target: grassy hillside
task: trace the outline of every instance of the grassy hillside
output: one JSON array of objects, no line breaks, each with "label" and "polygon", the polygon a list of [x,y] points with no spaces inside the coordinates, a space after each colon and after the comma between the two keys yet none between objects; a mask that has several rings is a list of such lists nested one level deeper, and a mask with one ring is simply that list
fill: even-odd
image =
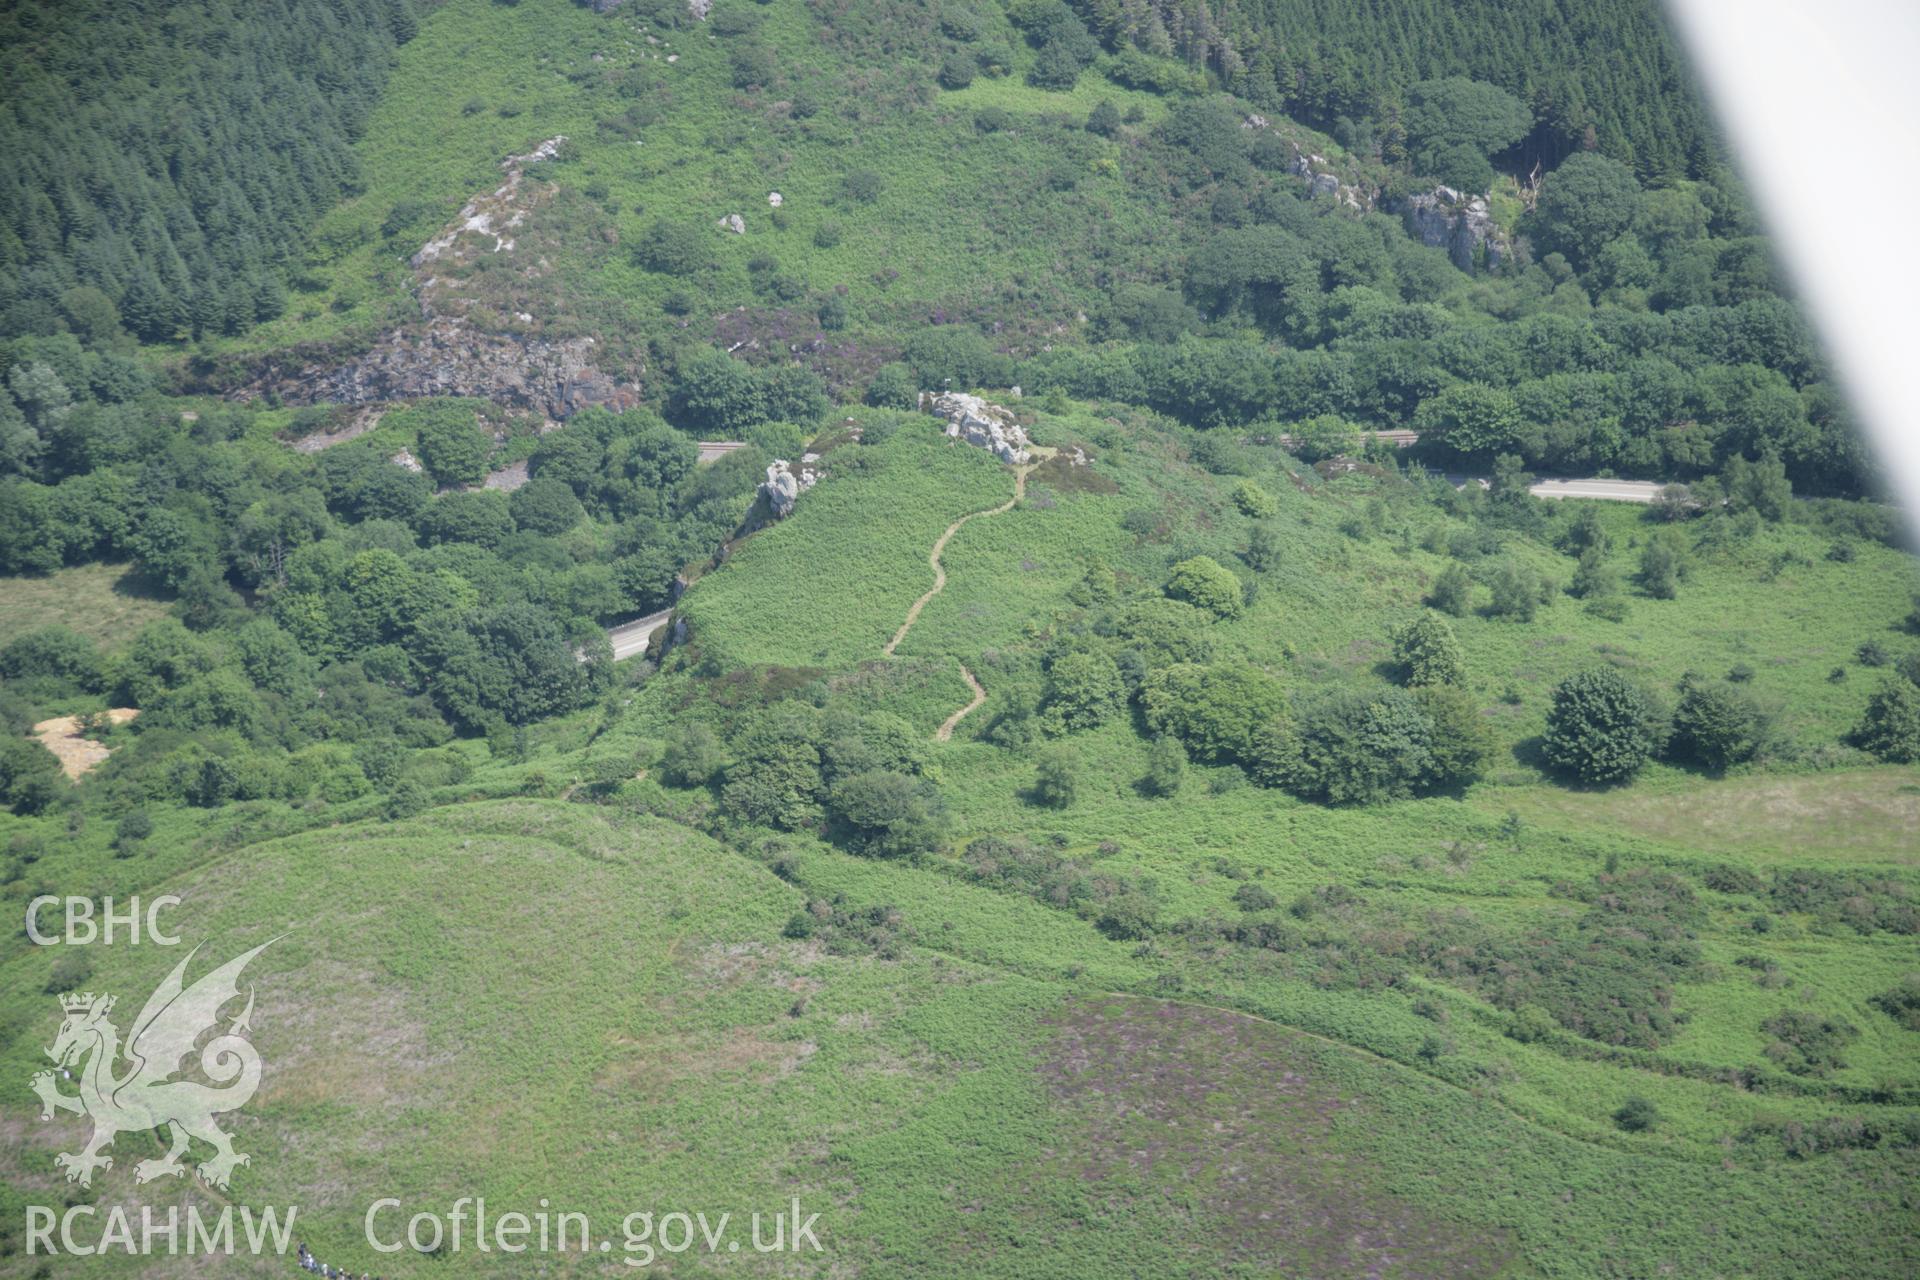
[{"label": "grassy hillside", "polygon": [[[1201,553],[1237,567],[1256,587],[1250,606],[1208,629],[1216,652],[1289,667],[1303,683],[1328,682],[1390,661],[1389,631],[1417,611],[1459,538],[1473,539],[1473,523],[1435,507],[1417,485],[1355,473],[1329,480],[1274,449],[1249,451],[1232,465],[1250,474],[1214,475],[1191,460],[1188,437],[1121,405],[1034,416],[1042,444],[1087,448],[1092,468],[1043,467],[1030,477],[1027,501],[1005,516],[971,523],[944,551],[949,584],[924,610],[900,657],[955,657],[983,671],[1039,651],[1044,629],[1066,625],[1077,608],[1068,595],[1095,565],[1112,570],[1124,590],[1158,590],[1172,564]],[[1469,615],[1455,620],[1473,689],[1511,747],[1541,729],[1547,690],[1569,672],[1604,659],[1668,685],[1688,671],[1714,676],[1746,663],[1754,692],[1778,704],[1792,735],[1834,740],[1857,722],[1875,675],[1854,662],[1856,648],[1871,639],[1897,652],[1918,579],[1908,555],[1866,543],[1844,564],[1827,557],[1833,539],[1801,525],[1772,525],[1696,552],[1679,599],[1657,600],[1632,587],[1638,548],[1658,531],[1632,504],[1543,504],[1539,534],[1496,536],[1490,555],[1476,540],[1469,558],[1519,560],[1562,589],[1573,577],[1576,560],[1553,546],[1580,506],[1591,506],[1613,544],[1608,562],[1629,584],[1620,621],[1595,616],[1559,590],[1527,624],[1487,615],[1488,591],[1476,586]],[[1012,494],[1012,473],[984,455],[939,437],[937,420],[923,418],[878,451],[884,466],[806,495],[798,517],[748,541],[683,603],[698,642],[735,663],[844,666],[877,649],[932,580],[925,552],[951,517],[1001,504]],[[1250,479],[1277,499],[1282,546],[1277,567],[1255,573],[1242,562],[1255,522],[1233,505],[1233,489]]]},{"label": "grassy hillside", "polygon": [[[1015,496],[1016,471],[944,436],[932,417],[859,409],[813,442],[826,475],[785,520],[735,539],[677,603],[688,636],[657,669],[638,662],[570,712],[448,742],[443,730],[384,756],[321,738],[289,754],[263,716],[243,756],[226,737],[117,730],[115,759],[40,810],[0,816],[16,905],[41,892],[182,894],[181,929],[233,950],[287,931],[261,961],[260,1048],[275,1072],[236,1130],[257,1159],[235,1191],[249,1203],[302,1205],[304,1233],[334,1259],[403,1274],[404,1263],[357,1253],[357,1221],[374,1193],[440,1204],[483,1191],[491,1203],[546,1196],[601,1221],[641,1207],[752,1211],[786,1196],[818,1197],[832,1245],[820,1265],[915,1275],[1342,1274],[1391,1259],[1412,1275],[1904,1275],[1916,1259],[1912,1232],[1889,1228],[1920,1151],[1913,1030],[1895,1015],[1914,971],[1916,786],[1843,741],[1881,680],[1913,654],[1911,558],[1850,531],[1864,513],[1794,502],[1773,522],[1728,511],[1669,526],[1638,507],[1540,504],[1400,474],[1387,457],[1308,466],[1236,433],[1197,433],[1141,410],[1050,396],[1017,403],[1046,456],[1011,509],[965,522],[941,554],[944,577],[895,653],[884,653],[909,607],[934,585],[931,547],[961,520]],[[1473,584],[1452,620],[1465,665],[1464,693],[1491,745],[1478,780],[1360,807],[1300,799],[1230,760],[1198,759],[1168,788],[1145,711],[1124,702],[1102,724],[1048,727],[1063,656],[1104,646],[1182,562],[1212,557],[1234,590],[1172,639],[1271,680],[1301,716],[1329,690],[1387,691],[1400,679],[1389,638],[1450,571]],[[1688,675],[1731,679],[1767,714],[1757,759],[1717,775],[1661,760],[1627,787],[1572,789],[1542,766],[1549,691],[1592,665],[1672,696]],[[11,1068],[26,1073],[54,1032],[56,987],[139,992],[171,958],[157,950],[99,949],[85,973],[14,942],[5,957]],[[846,785],[875,771],[904,778],[933,838],[891,848],[857,826]],[[7,1172],[13,1204],[57,1195],[50,1159],[72,1128],[39,1127],[24,1107]],[[1564,590],[1578,568],[1569,539],[1596,540],[1622,585],[1594,608]],[[212,753],[279,770],[288,787],[208,799]],[[1641,549],[1671,541],[1689,566],[1663,600],[1638,581]],[[228,445],[269,465],[286,416],[235,417]],[[1534,575],[1530,621],[1493,611],[1497,583],[1519,568]],[[140,663],[232,640],[153,629]],[[1046,800],[1036,767],[1065,753],[1077,782],[1067,803]],[[421,444],[420,413],[383,423],[368,445]],[[934,731],[968,701],[970,675],[987,693],[947,742]],[[349,521],[412,555],[397,521]],[[106,1194],[127,1195],[130,1160],[105,1175]],[[1818,1218],[1776,1219],[1779,1205],[1823,1206]],[[131,810],[149,812],[145,836],[125,836]]]},{"label": "grassy hillside", "polygon": [[[1325,476],[1252,449],[1224,476],[1194,466],[1175,435],[1072,408],[1035,420],[1040,442],[1088,448],[1093,467],[1036,473],[1014,512],[969,523],[944,549],[947,579],[891,661],[870,654],[920,582],[935,514],[906,519],[872,497],[891,473],[831,482],[691,590],[681,607],[693,630],[684,673],[663,672],[594,750],[614,757],[690,718],[747,726],[789,697],[833,707],[886,707],[927,731],[968,696],[949,672],[970,668],[989,695],[929,764],[951,816],[945,854],[903,867],[781,835],[765,846],[813,894],[897,906],[925,946],[1038,979],[1160,994],[1257,1013],[1389,1060],[1417,1076],[1474,1092],[1515,1122],[1623,1156],[1644,1189],[1732,1161],[1743,1196],[1764,1196],[1754,1180],[1836,1171],[1830,1135],[1862,1122],[1879,1159],[1904,1161],[1917,1091],[1912,1036],[1871,999],[1898,986],[1919,960],[1909,932],[1845,924],[1828,907],[1783,896],[1794,876],[1838,876],[1889,905],[1913,900],[1917,788],[1910,771],[1868,769],[1838,744],[1875,682],[1854,656],[1864,638],[1897,648],[1914,581],[1910,560],[1884,548],[1831,560],[1825,536],[1804,525],[1768,526],[1723,546],[1706,537],[1676,600],[1627,591],[1625,617],[1612,622],[1557,592],[1529,624],[1476,611],[1454,621],[1483,718],[1498,744],[1484,780],[1463,793],[1363,809],[1329,808],[1248,784],[1237,768],[1192,766],[1176,798],[1147,791],[1152,752],[1137,715],[1058,739],[1007,736],[1046,686],[1041,657],[1085,624],[1088,568],[1110,569],[1122,593],[1154,594],[1174,562],[1205,552],[1237,567],[1253,603],[1207,630],[1214,651],[1275,673],[1300,700],[1327,686],[1383,683],[1392,667],[1388,637],[1451,559],[1441,549],[1476,525],[1386,472]],[[1568,673],[1597,662],[1664,689],[1685,675],[1753,666],[1745,684],[1776,709],[1780,754],[1723,779],[1659,764],[1628,789],[1571,791],[1542,771],[1536,749],[1550,687]],[[1655,1000],[1671,1023],[1651,1049],[1566,1029],[1527,1033],[1483,962],[1524,972],[1526,948],[1563,946],[1585,903],[1628,900],[1656,885],[1699,958],[1666,978],[1628,976],[1609,1000]],[[1786,1010],[1816,1011],[1853,1029],[1839,1064],[1814,1074],[1783,1070],[1769,1021]],[[1573,561],[1555,545],[1583,504],[1546,505],[1537,533],[1503,532],[1498,552],[1564,584]],[[1258,572],[1239,559],[1253,526],[1229,496],[1247,479],[1279,498],[1280,563]],[[953,467],[952,454],[1001,478],[976,509],[1005,502],[1013,472],[935,436],[900,433],[886,448],[929,455],[914,471]],[[1039,805],[1029,784],[1053,741],[1065,742],[1080,778],[1066,808]],[[831,574],[811,577],[821,608],[793,610],[795,566],[867,563],[866,580],[899,588],[855,594]],[[1633,1264],[1522,1249],[1519,1274],[1636,1274]],[[1597,512],[1631,581],[1630,548],[1658,531],[1640,508],[1601,505]],[[630,803],[703,821],[711,799],[645,782],[623,789]],[[1631,1096],[1648,1100],[1661,1117],[1653,1130],[1626,1132],[1615,1115]],[[1116,900],[1149,903],[1145,932],[1111,928]],[[726,663],[772,664],[736,674],[723,697],[694,678]],[[1756,1274],[1825,1274],[1826,1261],[1744,1263]],[[1855,1250],[1831,1274],[1893,1266],[1912,1237],[1878,1262]],[[1629,931],[1665,927],[1623,904]],[[1274,940],[1249,944],[1246,927],[1265,925]]]},{"label": "grassy hillside", "polygon": [[10,578],[0,585],[0,644],[50,625],[66,626],[92,636],[107,649],[117,649],[148,623],[166,615],[165,598],[126,564],[95,563],[61,570],[43,577]]},{"label": "grassy hillside", "polygon": [[[1233,1013],[1098,993],[1143,982],[1158,967],[1048,909],[921,871],[804,850],[784,873],[845,903],[828,929],[801,943],[782,925],[806,898],[747,860],[682,827],[550,802],[515,800],[439,810],[404,824],[347,827],[239,850],[215,867],[148,885],[182,892],[181,928],[210,942],[209,961],[283,933],[256,964],[256,1038],[269,1069],[259,1098],[232,1121],[238,1148],[255,1157],[234,1188],[246,1204],[300,1204],[299,1235],[335,1264],[425,1276],[443,1264],[374,1254],[360,1244],[360,1218],[374,1193],[444,1212],[458,1194],[484,1194],[497,1213],[542,1197],[606,1225],[637,1209],[770,1212],[796,1193],[820,1221],[824,1254],[797,1263],[801,1274],[1080,1276],[1152,1268],[1171,1274],[1349,1274],[1355,1264],[1433,1275],[1625,1275],[1720,1266],[1757,1274],[1896,1274],[1902,1247],[1871,1235],[1910,1158],[1864,1151],[1804,1163],[1603,1139],[1574,1139],[1514,1108],[1503,1089],[1471,1088]],[[8,959],[8,1069],[27,1074],[55,1022],[42,952]],[[75,1131],[20,1117],[6,1165],[10,1198],[58,1196],[49,1158]],[[94,988],[144,991],[178,956],[131,948],[101,953]],[[1712,1227],[1763,1202],[1825,1205],[1793,1232],[1718,1237]],[[105,1191],[120,1196],[144,1138],[127,1135]],[[858,927],[836,923],[875,894],[899,907]],[[509,1274],[507,1262],[467,1253],[461,1265]],[[748,1257],[748,1268],[790,1274],[796,1263]],[[1563,1199],[1567,1184],[1613,1189]],[[133,1273],[96,1260],[87,1274]]]},{"label": "grassy hillside", "polygon": [[[1094,298],[1094,272],[1143,271],[1171,222],[1119,176],[1126,146],[1090,138],[1080,124],[1102,98],[1151,120],[1166,111],[1161,98],[1092,79],[1072,93],[1029,88],[1017,76],[1031,58],[1001,14],[984,20],[1012,53],[1016,74],[946,94],[928,84],[942,47],[932,6],[880,5],[856,17],[816,13],[800,3],[730,6],[702,25],[669,6],[626,6],[605,17],[561,0],[510,6],[456,0],[437,11],[405,49],[361,149],[367,191],[320,220],[318,290],[298,297],[288,316],[246,336],[248,350],[330,338],[356,325],[407,312],[402,263],[468,196],[496,185],[499,160],[565,134],[564,207],[532,219],[515,253],[531,240],[552,264],[534,286],[542,332],[667,338],[676,323],[662,306],[690,283],[635,264],[632,249],[657,221],[698,230],[716,256],[694,306],[704,315],[719,300],[793,312],[789,327],[806,327],[823,297],[839,293],[865,329],[924,323],[934,311],[1028,310],[1049,323]],[[766,51],[775,69],[771,84],[735,88],[728,56],[743,43]],[[994,134],[975,128],[975,112],[990,106],[1018,113],[1017,122]],[[777,256],[784,298],[748,273],[751,259]],[[748,224],[746,236],[709,235],[715,221],[738,212]],[[848,178],[865,171],[879,176],[878,192],[849,194]],[[482,276],[482,292],[508,285]]]},{"label": "grassy hillside", "polygon": [[[355,1274],[589,1274],[641,1261],[677,1276],[1905,1278],[1920,1269],[1920,574],[1840,399],[1651,11],[1620,0],[1545,5],[1526,31],[1480,7],[907,0],[625,1],[381,5],[348,25],[378,54],[344,90],[336,188],[270,248],[230,199],[205,206],[248,250],[155,311],[16,269],[1,289],[0,506],[0,900],[180,894],[172,924],[211,964],[274,937],[253,970],[262,1092],[235,1116],[238,1202],[299,1207],[298,1237]],[[83,1122],[45,1122],[19,1086],[0,1118],[0,1270],[19,1270],[27,1204],[217,1202],[189,1184],[134,1185],[158,1138],[129,1132],[91,1189],[58,1177]],[[112,991],[128,1016],[185,949],[35,947],[0,937],[0,1070],[28,1080],[60,1027],[59,993]],[[551,1257],[373,1252],[361,1224],[379,1196],[444,1215],[460,1197],[585,1213],[598,1243]],[[945,434],[920,392],[982,391],[1035,447],[1017,468]],[[1527,469],[1687,481],[1649,505],[1532,499]],[[627,1214],[732,1214],[734,1251],[622,1239]],[[27,729],[51,714],[79,715],[110,756],[71,783]],[[820,1254],[760,1256],[747,1224],[795,1203],[819,1217]],[[606,627],[671,608],[648,654],[613,662]],[[197,1275],[197,1262],[96,1258],[54,1272]],[[167,5],[181,41],[219,48],[214,9]],[[818,479],[776,520],[773,460]],[[1417,429],[1413,450],[1361,437],[1380,425]],[[287,304],[256,276],[285,261]]]}]

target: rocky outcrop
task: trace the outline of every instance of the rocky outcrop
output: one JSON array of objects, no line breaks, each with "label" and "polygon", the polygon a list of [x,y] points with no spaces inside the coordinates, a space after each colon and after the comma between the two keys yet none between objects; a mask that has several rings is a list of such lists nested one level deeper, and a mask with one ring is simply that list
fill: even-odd
[{"label": "rocky outcrop", "polygon": [[759,486],[758,493],[766,502],[773,520],[783,519],[793,511],[799,494],[813,487],[819,477],[812,469],[803,469],[795,474],[787,461],[777,459],[767,467],[767,479]]},{"label": "rocky outcrop", "polygon": [[1372,191],[1358,185],[1347,183],[1329,167],[1330,162],[1322,155],[1301,151],[1296,145],[1290,171],[1305,182],[1310,193],[1315,197],[1333,199],[1355,211],[1366,211],[1373,207]]},{"label": "rocky outcrop", "polygon": [[[620,8],[626,0],[576,0],[597,14],[605,14]],[[695,19],[704,21],[711,10],[713,0],[688,0],[688,11]]]},{"label": "rocky outcrop", "polygon": [[[1285,170],[1302,181],[1313,196],[1332,199],[1356,211],[1368,211],[1374,207],[1374,190],[1360,182],[1351,182],[1334,170],[1332,163],[1324,156],[1302,149],[1298,142],[1277,131],[1276,135],[1292,155]],[[1272,122],[1265,116],[1256,113],[1247,115],[1242,121],[1241,128],[1250,131],[1265,131],[1274,129]]]},{"label": "rocky outcrop", "polygon": [[1472,272],[1483,256],[1488,269],[1496,268],[1510,250],[1506,234],[1495,224],[1484,197],[1467,195],[1442,185],[1429,192],[1408,197],[1399,210],[1410,234],[1428,246],[1446,249],[1452,262],[1461,270]]},{"label": "rocky outcrop", "polygon": [[377,426],[385,411],[379,408],[363,408],[354,414],[346,423],[324,430],[314,432],[289,441],[294,451],[304,453],[317,453],[370,432]]},{"label": "rocky outcrop", "polygon": [[717,220],[715,225],[720,229],[738,235],[744,235],[746,230],[745,221],[739,213],[733,213],[724,216]]},{"label": "rocky outcrop", "polygon": [[545,338],[539,329],[537,292],[523,305],[500,296],[498,285],[508,271],[477,272],[482,261],[512,260],[511,277],[527,289],[550,268],[546,257],[530,244],[515,252],[517,239],[537,230],[538,215],[555,196],[556,186],[528,178],[530,167],[557,157],[567,140],[562,134],[500,162],[505,179],[496,187],[467,201],[456,216],[411,257],[421,321],[383,334],[357,355],[320,364],[309,351],[278,354],[254,365],[239,397],[271,392],[287,403],[373,404],[438,396],[476,397],[561,420],[591,405],[622,411],[639,403],[637,389],[596,366],[598,343],[592,336]]},{"label": "rocky outcrop", "polygon": [[946,434],[973,446],[986,449],[1004,462],[1020,466],[1030,461],[1029,440],[1011,411],[975,395],[953,392],[921,393],[920,404],[922,409],[946,420]]},{"label": "rocky outcrop", "polygon": [[438,396],[475,397],[561,419],[595,404],[618,412],[638,405],[638,391],[593,367],[596,339],[586,336],[557,341],[525,336],[477,331],[454,319],[439,319],[416,331],[398,331],[387,335],[364,354],[341,365],[282,374],[271,368],[253,389],[274,391],[287,403],[373,404]]}]

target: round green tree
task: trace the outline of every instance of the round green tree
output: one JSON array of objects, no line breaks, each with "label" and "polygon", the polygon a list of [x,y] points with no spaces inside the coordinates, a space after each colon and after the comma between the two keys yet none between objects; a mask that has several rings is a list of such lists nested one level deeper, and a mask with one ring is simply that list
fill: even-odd
[{"label": "round green tree", "polygon": [[1243,480],[1234,488],[1233,497],[1235,504],[1245,515],[1258,520],[1270,519],[1278,514],[1278,503],[1272,494],[1250,480]]},{"label": "round green tree", "polygon": [[1751,758],[1759,746],[1760,715],[1751,697],[1733,686],[1715,682],[1688,683],[1674,711],[1669,750],[1673,756],[1715,771]]},{"label": "round green tree", "polygon": [[912,409],[916,407],[918,396],[915,380],[911,371],[904,363],[892,362],[880,366],[868,387],[865,398],[867,405],[881,408]]},{"label": "round green tree", "polygon": [[1418,405],[1414,424],[1423,438],[1437,440],[1460,455],[1486,458],[1500,452],[1517,450],[1524,445],[1524,425],[1511,393],[1502,388],[1475,383],[1462,383],[1443,390]]},{"label": "round green tree", "polygon": [[550,477],[536,477],[511,493],[509,507],[514,522],[520,529],[549,536],[565,533],[579,523],[584,516],[584,510],[570,487],[561,480]]},{"label": "round green tree", "polygon": [[1046,711],[1052,726],[1064,731],[1094,728],[1112,718],[1124,702],[1125,690],[1118,667],[1108,654],[1097,652],[1073,652],[1056,659],[1050,667]]},{"label": "round green tree", "polygon": [[1037,762],[1033,796],[1040,803],[1050,808],[1064,809],[1072,806],[1078,797],[1080,771],[1077,757],[1065,747],[1055,747],[1043,754]]},{"label": "round green tree", "polygon": [[1140,697],[1150,729],[1178,737],[1194,757],[1209,761],[1245,759],[1264,728],[1284,716],[1288,705],[1284,686],[1272,676],[1252,666],[1223,664],[1212,666],[1182,663],[1154,672],[1142,685]]},{"label": "round green tree", "polygon": [[909,856],[938,848],[945,830],[945,810],[935,786],[929,780],[887,770],[869,770],[840,781],[832,790],[830,804],[834,817],[854,849],[884,857]]},{"label": "round green tree", "polygon": [[1395,657],[1409,686],[1458,685],[1465,683],[1466,673],[1463,653],[1451,626],[1442,615],[1429,610],[1400,628],[1394,636]]},{"label": "round green tree", "polygon": [[1920,687],[1905,679],[1896,678],[1888,681],[1871,696],[1855,738],[1857,745],[1884,760],[1893,763],[1913,763],[1920,760]]},{"label": "round green tree", "polygon": [[1420,782],[1421,787],[1448,787],[1464,785],[1478,777],[1485,762],[1492,757],[1497,746],[1493,732],[1480,707],[1466,691],[1454,685],[1431,685],[1413,689],[1414,702],[1432,726],[1428,766]]},{"label": "round green tree", "polygon": [[1454,561],[1437,577],[1425,600],[1432,608],[1455,617],[1465,617],[1470,610],[1473,580],[1467,567]]},{"label": "round green tree", "polygon": [[416,451],[421,465],[439,487],[477,483],[484,475],[492,444],[490,437],[479,427],[471,402],[451,401],[419,405],[401,415],[414,430]]},{"label": "round green tree", "polygon": [[1412,697],[1400,689],[1370,690],[1342,689],[1324,695],[1303,707],[1296,722],[1299,762],[1289,784],[1303,794],[1332,803],[1372,803],[1408,796],[1425,783],[1434,770],[1432,723]]},{"label": "round green tree", "polygon": [[1630,167],[1596,152],[1576,152],[1543,180],[1537,214],[1545,229],[1547,241],[1581,266],[1592,259],[1599,249],[1627,228],[1640,206],[1640,190]]},{"label": "round green tree", "polygon": [[1599,667],[1580,672],[1562,681],[1553,691],[1542,752],[1554,768],[1587,782],[1605,784],[1630,780],[1647,761],[1654,745],[1653,708],[1643,692],[1612,667]]}]

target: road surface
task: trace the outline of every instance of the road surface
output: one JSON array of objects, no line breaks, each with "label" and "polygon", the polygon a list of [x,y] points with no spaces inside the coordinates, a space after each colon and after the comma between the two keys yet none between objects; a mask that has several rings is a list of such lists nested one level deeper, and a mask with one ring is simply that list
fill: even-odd
[{"label": "road surface", "polygon": [[635,656],[644,652],[653,633],[666,624],[671,616],[671,610],[664,610],[610,628],[607,633],[616,661]]},{"label": "road surface", "polygon": [[1544,498],[1579,498],[1631,502],[1650,504],[1664,485],[1658,482],[1591,478],[1547,480],[1536,483],[1528,490],[1533,496]]},{"label": "road surface", "polygon": [[[1587,479],[1558,479],[1539,481],[1530,487],[1530,493],[1537,497],[1552,499],[1573,498],[1633,502],[1650,505],[1663,483],[1591,478]],[[1419,444],[1420,432],[1407,429],[1395,429],[1360,433],[1391,443],[1400,449]],[[1484,478],[1470,477],[1447,472],[1445,477],[1459,489],[1476,480],[1484,487],[1488,484]],[[1276,439],[1284,448],[1293,443],[1293,436],[1281,435]]]},{"label": "road surface", "polygon": [[748,447],[747,442],[705,441],[698,441],[698,461],[702,464],[709,464],[734,451]]},{"label": "road surface", "polygon": [[[1573,498],[1650,504],[1667,482],[1588,478],[1540,480],[1529,487],[1529,493],[1536,497],[1551,499]],[[1470,476],[1462,473],[1429,471],[1430,476],[1444,479],[1458,490],[1476,484],[1483,490],[1491,487],[1487,477]]]}]

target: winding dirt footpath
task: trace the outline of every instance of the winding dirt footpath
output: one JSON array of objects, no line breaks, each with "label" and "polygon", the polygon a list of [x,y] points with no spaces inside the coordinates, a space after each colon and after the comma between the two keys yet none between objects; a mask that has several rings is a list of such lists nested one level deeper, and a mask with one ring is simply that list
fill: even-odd
[{"label": "winding dirt footpath", "polygon": [[[1033,461],[1015,468],[1015,485],[1013,497],[1000,506],[967,514],[953,522],[935,543],[929,554],[929,562],[935,574],[935,584],[911,606],[901,626],[882,651],[890,657],[906,637],[925,606],[945,588],[946,576],[942,561],[944,548],[955,534],[971,520],[1006,513],[1023,499],[1028,474],[1055,451],[1035,448]],[[963,662],[959,671],[972,692],[970,701],[947,718],[935,733],[936,741],[948,741],[961,720],[984,704],[987,692]]]},{"label": "winding dirt footpath", "polygon": [[1012,509],[1023,497],[1027,477],[1038,461],[1015,467],[1016,481],[1013,497],[1000,506],[964,515],[951,524],[936,542],[930,552],[929,561],[935,576],[934,586],[920,597],[910,608],[901,626],[890,641],[884,646],[883,653],[890,657],[906,637],[925,606],[945,588],[946,576],[941,558],[945,547],[953,536],[966,524],[974,519],[1002,514]]},{"label": "winding dirt footpath", "polygon": [[972,691],[972,699],[946,719],[938,729],[935,736],[937,741],[946,741],[950,739],[955,728],[960,721],[983,704],[986,699],[986,691],[973,674],[964,664],[960,664],[960,671],[966,683]]}]

